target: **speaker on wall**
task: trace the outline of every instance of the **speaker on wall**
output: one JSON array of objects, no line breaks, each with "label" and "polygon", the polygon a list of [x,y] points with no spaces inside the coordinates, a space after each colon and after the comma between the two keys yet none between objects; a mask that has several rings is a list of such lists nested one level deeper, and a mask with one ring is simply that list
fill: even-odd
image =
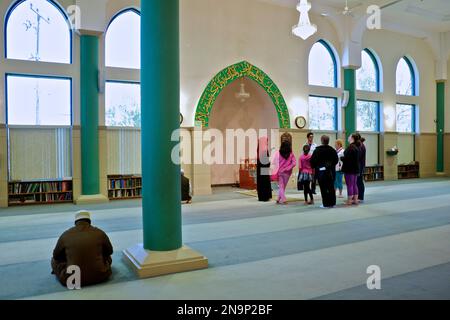
[{"label": "speaker on wall", "polygon": [[102,94],[105,92],[105,74],[100,69],[98,72],[98,92]]},{"label": "speaker on wall", "polygon": [[350,92],[346,90],[345,89],[342,95],[342,107],[344,108],[348,106],[350,98]]}]

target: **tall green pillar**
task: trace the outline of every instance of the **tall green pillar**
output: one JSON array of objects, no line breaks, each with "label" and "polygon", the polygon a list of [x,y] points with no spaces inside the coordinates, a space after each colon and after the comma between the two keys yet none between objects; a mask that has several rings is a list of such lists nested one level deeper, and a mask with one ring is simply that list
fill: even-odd
[{"label": "tall green pillar", "polygon": [[143,204],[143,229],[144,239],[143,244],[138,244],[123,251],[126,259],[141,279],[174,273],[203,269],[208,267],[208,259],[201,254],[182,244],[181,195],[181,177],[180,166],[174,163],[171,150],[179,143],[172,140],[173,131],[179,129],[180,82],[179,49],[179,0],[141,0],[141,93]]},{"label": "tall green pillar", "polygon": [[172,133],[180,127],[179,117],[180,95],[179,16],[179,5],[178,0],[142,0],[141,5],[141,84],[142,128],[142,156],[144,248],[153,251],[167,251],[179,249],[182,245],[181,216],[181,184],[180,165],[175,165],[171,158],[172,150],[178,142],[171,142]]},{"label": "tall green pillar", "polygon": [[437,113],[436,111],[437,119],[436,125],[437,129],[437,173],[444,173],[444,143],[445,121],[445,82],[440,80],[437,84]]},{"label": "tall green pillar", "polygon": [[81,52],[81,72],[80,76],[81,100],[81,109],[80,113],[81,119],[81,168],[82,190],[82,195],[87,196],[100,194],[99,169],[99,137],[98,133],[99,113],[98,79],[99,63],[99,37],[90,35],[82,35],[80,40]]},{"label": "tall green pillar", "polygon": [[345,134],[347,138],[356,131],[357,127],[356,126],[356,103],[357,105],[356,96],[356,73],[355,69],[351,68],[344,68],[344,90],[349,91],[349,101],[347,106],[345,109]]}]

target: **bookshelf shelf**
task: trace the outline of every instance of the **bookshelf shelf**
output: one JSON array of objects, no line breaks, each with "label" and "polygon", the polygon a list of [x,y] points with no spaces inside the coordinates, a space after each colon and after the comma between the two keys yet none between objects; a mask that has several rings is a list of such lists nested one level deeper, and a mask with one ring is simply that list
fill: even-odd
[{"label": "bookshelf shelf", "polygon": [[366,182],[383,181],[384,179],[384,167],[380,165],[375,165],[377,166],[372,166],[366,167],[364,175],[364,179]]},{"label": "bookshelf shelf", "polygon": [[50,180],[28,181],[11,181],[8,185],[8,202],[9,206],[33,205],[37,205],[61,203],[73,203],[73,180],[65,179],[63,180]]},{"label": "bookshelf shelf", "polygon": [[142,198],[142,177],[137,175],[108,175],[108,196],[110,200],[121,200],[138,199]]},{"label": "bookshelf shelf", "polygon": [[420,166],[418,162],[417,162],[413,164],[403,165],[399,165],[398,168],[398,177],[400,180],[407,179],[415,179],[420,178]]}]

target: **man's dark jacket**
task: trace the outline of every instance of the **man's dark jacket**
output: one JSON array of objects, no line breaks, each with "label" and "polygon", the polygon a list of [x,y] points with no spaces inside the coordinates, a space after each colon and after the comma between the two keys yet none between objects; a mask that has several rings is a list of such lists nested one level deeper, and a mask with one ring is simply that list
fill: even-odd
[{"label": "man's dark jacket", "polygon": [[78,266],[81,270],[81,285],[85,286],[100,283],[108,280],[112,273],[111,269],[113,248],[107,235],[101,230],[92,226],[89,221],[78,221],[76,226],[64,232],[58,241],[53,253],[52,267],[55,274],[63,285],[66,285],[67,278],[71,275],[66,275],[66,271],[69,266]]},{"label": "man's dark jacket", "polygon": [[311,161],[311,166],[316,170],[316,175],[321,168],[326,168],[330,172],[334,174],[336,166],[338,162],[338,158],[337,153],[335,149],[328,145],[321,145],[316,148],[312,156]]},{"label": "man's dark jacket", "polygon": [[193,198],[190,195],[190,182],[188,178],[183,175],[181,177],[181,185],[182,201],[189,201]]}]

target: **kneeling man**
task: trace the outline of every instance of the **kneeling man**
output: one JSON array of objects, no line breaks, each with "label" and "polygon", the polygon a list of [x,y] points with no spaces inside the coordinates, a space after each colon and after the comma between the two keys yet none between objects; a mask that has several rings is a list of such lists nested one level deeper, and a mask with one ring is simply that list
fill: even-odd
[{"label": "kneeling man", "polygon": [[67,273],[67,268],[74,266],[79,267],[81,272],[81,286],[86,286],[101,283],[107,281],[110,277],[112,273],[111,269],[113,249],[110,241],[107,235],[101,230],[91,225],[91,220],[90,213],[86,211],[79,211],[75,217],[75,226],[62,234],[58,241],[53,253],[53,257],[51,262],[52,272],[56,276],[63,286],[66,286],[67,279],[72,275]]}]

